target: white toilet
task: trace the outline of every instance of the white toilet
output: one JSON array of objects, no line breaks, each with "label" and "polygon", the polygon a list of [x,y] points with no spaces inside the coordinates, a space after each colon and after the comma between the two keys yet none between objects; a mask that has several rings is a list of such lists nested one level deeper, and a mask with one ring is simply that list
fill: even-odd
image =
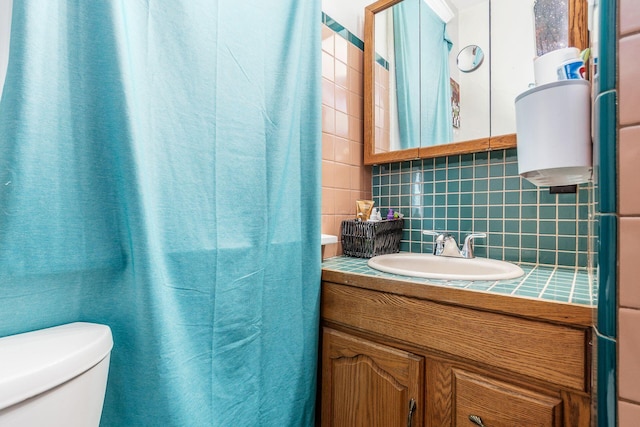
[{"label": "white toilet", "polygon": [[72,323],[46,329],[0,338],[0,427],[91,427],[99,425],[106,388],[110,356],[113,343],[110,327],[103,325],[88,323]]}]

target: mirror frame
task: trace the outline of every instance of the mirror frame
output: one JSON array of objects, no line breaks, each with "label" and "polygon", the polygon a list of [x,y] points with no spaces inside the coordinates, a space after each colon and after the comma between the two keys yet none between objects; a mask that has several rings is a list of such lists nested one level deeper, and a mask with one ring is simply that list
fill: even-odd
[{"label": "mirror frame", "polygon": [[[404,0],[379,0],[365,7],[364,21],[364,164],[368,165],[437,157],[486,151],[513,148],[517,146],[516,134],[501,135],[428,147],[419,147],[382,153],[375,153],[375,124],[374,120],[375,106],[374,96],[375,84],[375,49],[374,45],[375,25],[375,14],[395,5]],[[569,0],[569,44],[582,50],[588,47],[587,10],[587,3],[583,0]],[[491,65],[489,54],[489,67]]]},{"label": "mirror frame", "polygon": [[[456,57],[456,64],[459,70],[464,73],[470,73],[475,71],[484,63],[485,55],[483,51],[480,46],[474,44],[470,44],[462,48],[458,53]],[[474,48],[480,50],[480,59],[478,63],[474,65],[468,66],[468,61],[472,61],[476,56],[473,52]],[[461,62],[461,58],[467,63],[463,69]],[[470,56],[468,54],[471,49]]]}]

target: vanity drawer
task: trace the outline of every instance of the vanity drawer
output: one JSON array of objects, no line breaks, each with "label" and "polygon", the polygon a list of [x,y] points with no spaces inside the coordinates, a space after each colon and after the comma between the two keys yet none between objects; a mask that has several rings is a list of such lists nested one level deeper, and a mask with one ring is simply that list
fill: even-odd
[{"label": "vanity drawer", "polygon": [[576,390],[584,391],[588,390],[588,328],[575,327],[453,305],[355,287],[347,286],[325,281],[322,286],[322,296],[321,315],[324,320],[354,328],[432,351],[443,353],[463,360],[476,362],[484,366],[496,368]]},{"label": "vanity drawer", "polygon": [[[509,384],[482,376],[455,369],[453,373],[454,381],[454,410],[456,426],[465,426],[484,425],[494,427],[532,426],[551,427],[562,425],[562,399],[538,393]],[[478,417],[472,422],[471,417]]]}]

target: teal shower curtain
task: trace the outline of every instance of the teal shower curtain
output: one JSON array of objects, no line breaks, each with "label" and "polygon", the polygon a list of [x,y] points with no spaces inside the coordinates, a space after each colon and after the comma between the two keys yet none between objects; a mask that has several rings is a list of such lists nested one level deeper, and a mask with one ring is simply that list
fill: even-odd
[{"label": "teal shower curtain", "polygon": [[9,66],[0,111],[0,336],[76,321],[102,322],[113,328],[114,344],[102,426],[312,426],[314,414],[320,283],[320,1],[277,0],[237,2],[229,0],[134,1],[114,0],[32,0],[14,2]]},{"label": "teal shower curtain", "polygon": [[398,103],[399,128],[402,148],[433,146],[451,142],[453,138],[451,107],[451,89],[449,65],[449,54],[453,44],[446,33],[446,24],[423,0],[405,0],[394,6],[394,38],[396,58],[396,87]]}]

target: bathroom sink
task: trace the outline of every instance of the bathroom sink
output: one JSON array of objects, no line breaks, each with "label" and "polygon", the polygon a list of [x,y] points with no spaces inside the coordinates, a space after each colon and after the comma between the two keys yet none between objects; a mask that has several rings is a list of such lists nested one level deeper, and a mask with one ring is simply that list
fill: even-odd
[{"label": "bathroom sink", "polygon": [[368,262],[369,267],[384,272],[401,275],[446,280],[497,280],[518,278],[524,274],[523,270],[518,266],[508,262],[484,258],[474,258],[470,259],[441,256],[436,256],[431,254],[411,253],[397,253],[373,257]]},{"label": "bathroom sink", "polygon": [[324,245],[337,243],[338,240],[336,235],[321,234],[321,245]]}]

